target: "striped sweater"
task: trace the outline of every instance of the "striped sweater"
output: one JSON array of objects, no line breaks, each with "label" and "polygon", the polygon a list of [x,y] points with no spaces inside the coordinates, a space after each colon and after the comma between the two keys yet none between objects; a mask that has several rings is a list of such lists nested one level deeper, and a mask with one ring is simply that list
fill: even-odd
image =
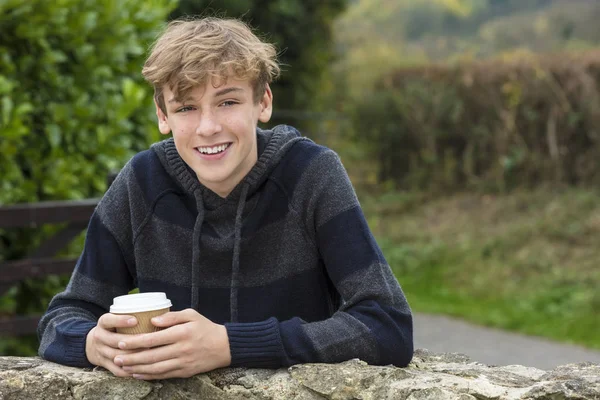
[{"label": "striped sweater", "polygon": [[165,140],[138,154],[127,163],[98,205],[90,220],[84,248],[65,291],[54,297],[39,324],[40,356],[51,361],[72,366],[91,367],[85,355],[85,338],[102,314],[108,312],[113,298],[138,287],[140,292],[163,291],[173,303],[172,312],[192,307],[214,322],[225,325],[229,339],[233,366],[274,368],[309,362],[339,362],[357,357],[371,364],[405,366],[410,362],[413,352],[411,311],[401,289],[368,227],[355,193],[339,157],[331,150],[302,137],[291,127],[279,126],[271,130],[257,130],[258,162],[227,198],[222,198],[199,183],[194,173],[179,156],[172,139]]}]

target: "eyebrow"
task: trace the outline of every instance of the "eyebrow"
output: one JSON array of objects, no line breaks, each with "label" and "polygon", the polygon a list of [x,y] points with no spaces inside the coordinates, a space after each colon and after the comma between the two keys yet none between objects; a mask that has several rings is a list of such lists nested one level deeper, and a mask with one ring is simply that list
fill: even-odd
[{"label": "eyebrow", "polygon": [[[241,88],[237,87],[229,87],[220,90],[215,93],[215,97],[219,97],[234,92],[241,92],[245,91]],[[189,100],[193,100],[194,99],[190,97],[182,100],[172,97],[174,98],[169,99],[167,103],[184,103]]]},{"label": "eyebrow", "polygon": [[216,97],[222,96],[228,94],[232,92],[243,92],[243,89],[238,87],[229,87],[218,91],[215,94]]}]

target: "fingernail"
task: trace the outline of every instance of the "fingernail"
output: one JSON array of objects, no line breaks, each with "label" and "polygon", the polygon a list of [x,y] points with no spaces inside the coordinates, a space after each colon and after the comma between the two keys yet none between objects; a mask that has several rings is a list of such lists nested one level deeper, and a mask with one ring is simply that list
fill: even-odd
[{"label": "fingernail", "polygon": [[127,324],[130,325],[134,325],[136,324],[136,320],[135,318],[131,318],[127,320]]},{"label": "fingernail", "polygon": [[139,380],[143,379],[143,375],[135,374],[133,374],[132,377],[136,379],[141,379]]},{"label": "fingernail", "polygon": [[125,349],[126,347],[126,343],[122,341],[121,340],[118,344],[118,347],[121,349]]},{"label": "fingernail", "polygon": [[116,365],[121,366],[123,365],[123,360],[120,358],[116,358],[114,361]]},{"label": "fingernail", "polygon": [[151,319],[154,321],[152,322],[160,323],[164,322],[163,321],[162,317],[155,317]]}]

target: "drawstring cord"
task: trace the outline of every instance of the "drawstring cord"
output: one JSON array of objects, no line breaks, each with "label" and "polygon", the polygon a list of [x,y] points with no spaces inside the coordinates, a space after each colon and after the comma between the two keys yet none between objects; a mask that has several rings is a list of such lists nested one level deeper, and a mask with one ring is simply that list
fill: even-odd
[{"label": "drawstring cord", "polygon": [[200,278],[199,274],[200,262],[200,235],[205,213],[204,206],[201,193],[195,193],[197,209],[198,209],[198,215],[195,222],[193,234],[193,241],[192,279],[191,307],[195,310],[199,310],[199,294]]},{"label": "drawstring cord", "polygon": [[249,184],[245,183],[243,187],[238,204],[235,222],[235,231],[233,254],[230,297],[230,318],[231,322],[238,322],[238,306],[239,264],[241,241],[242,220],[242,216],[249,188]]}]

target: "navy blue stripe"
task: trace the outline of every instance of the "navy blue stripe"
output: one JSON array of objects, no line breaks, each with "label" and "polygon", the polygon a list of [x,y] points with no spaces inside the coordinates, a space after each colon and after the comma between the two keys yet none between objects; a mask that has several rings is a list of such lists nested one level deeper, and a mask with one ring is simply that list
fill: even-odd
[{"label": "navy blue stripe", "polygon": [[158,157],[153,150],[145,150],[134,156],[131,163],[135,176],[135,178],[143,194],[146,204],[150,204],[164,191],[170,189],[176,191],[183,191],[180,187],[176,185],[172,178],[168,175]]},{"label": "navy blue stripe", "polygon": [[317,269],[312,269],[291,277],[287,277],[262,286],[252,287],[242,287],[238,289],[239,322],[255,322],[274,317],[281,321],[287,320],[294,317],[298,317],[310,322],[326,319],[332,315],[331,300],[337,294],[329,292],[329,287],[326,276]]},{"label": "navy blue stripe", "polygon": [[384,257],[371,232],[368,227],[367,222],[360,206],[356,206],[336,216],[317,229],[317,235],[318,245],[329,273],[334,282],[340,282],[348,276],[361,269],[369,267],[375,263],[384,262]]},{"label": "navy blue stripe", "polygon": [[177,192],[166,192],[157,200],[153,210],[156,217],[168,223],[182,227],[193,231],[195,221],[197,214],[195,201],[190,196],[186,196]]},{"label": "navy blue stripe", "polygon": [[[330,317],[334,311],[331,305],[337,298],[337,292],[333,292],[326,275],[319,268],[300,273],[292,278],[286,277],[265,285],[253,287],[242,287],[238,289],[239,309],[239,322],[255,322],[274,317],[280,320],[287,320],[295,317],[299,317],[307,321],[319,321]],[[198,293],[199,297],[199,312],[215,323],[221,323],[229,322],[230,314],[229,304],[230,296],[230,290],[227,286],[222,288],[200,288]],[[140,284],[140,292],[146,292],[157,291],[164,292],[173,304],[172,311],[179,311],[190,307],[191,301],[191,288],[152,280],[142,280]]]},{"label": "navy blue stripe", "polygon": [[214,288],[206,289],[204,288],[199,290],[199,305],[198,309],[199,313],[215,323],[223,324],[230,321],[230,288]]},{"label": "navy blue stripe", "polygon": [[262,229],[281,220],[285,219],[289,211],[287,195],[281,191],[278,185],[271,181],[267,181],[261,194],[257,206],[247,218],[243,222],[242,237],[248,237],[254,235]]},{"label": "navy blue stripe", "polygon": [[[378,363],[382,365],[392,364],[403,367],[407,365],[411,360],[413,353],[412,318],[410,314],[402,313],[396,308],[382,306],[374,300],[368,300],[360,303],[351,308],[348,313],[369,327],[370,330],[377,342],[379,352]],[[398,340],[399,336],[403,340]]]},{"label": "navy blue stripe", "polygon": [[286,351],[286,359],[283,365],[291,365],[312,362],[317,362],[321,361],[321,354],[315,349],[313,340],[307,336],[302,326],[305,322],[298,318],[294,318],[280,323],[280,330],[283,344]]},{"label": "navy blue stripe", "polygon": [[286,155],[281,161],[273,172],[272,177],[284,186],[288,196],[291,198],[296,187],[303,173],[316,157],[329,150],[327,148],[315,144],[309,141],[299,141],[291,147]]},{"label": "navy blue stripe", "polygon": [[133,287],[133,280],[126,263],[122,255],[122,251],[118,243],[108,229],[104,226],[95,212],[91,217],[87,232],[87,240],[92,240],[95,244],[85,246],[76,266],[77,271],[93,280],[113,285],[120,285],[121,288],[128,290]]}]

